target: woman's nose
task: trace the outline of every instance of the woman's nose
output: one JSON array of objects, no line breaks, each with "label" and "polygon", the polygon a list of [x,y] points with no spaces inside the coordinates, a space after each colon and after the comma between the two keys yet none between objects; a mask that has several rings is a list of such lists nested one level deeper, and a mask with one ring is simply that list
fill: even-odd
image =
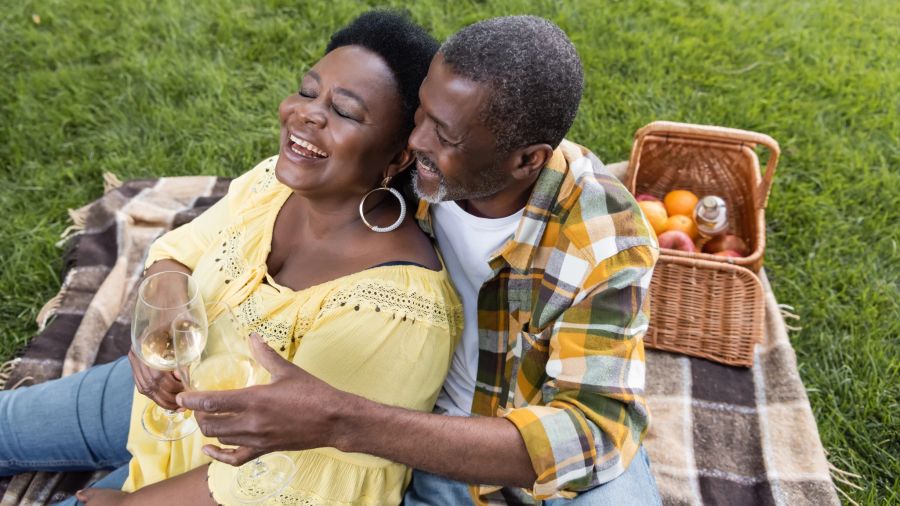
[{"label": "woman's nose", "polygon": [[327,122],[327,117],[320,104],[316,102],[309,102],[302,104],[298,104],[295,109],[295,112],[304,123],[320,127],[324,127]]}]

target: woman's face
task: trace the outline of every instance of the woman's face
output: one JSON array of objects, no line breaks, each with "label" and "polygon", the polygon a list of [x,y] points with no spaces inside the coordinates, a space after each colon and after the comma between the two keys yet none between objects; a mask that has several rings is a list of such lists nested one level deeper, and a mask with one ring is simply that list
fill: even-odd
[{"label": "woman's face", "polygon": [[331,51],[303,76],[299,93],[287,97],[281,104],[279,110],[281,129],[279,158],[276,164],[276,178],[285,185],[307,196],[325,196],[329,198],[357,197],[376,186],[388,171],[396,172],[397,166],[388,167],[407,143],[399,134],[404,122],[398,87],[388,66],[374,53],[359,46],[344,46]]}]

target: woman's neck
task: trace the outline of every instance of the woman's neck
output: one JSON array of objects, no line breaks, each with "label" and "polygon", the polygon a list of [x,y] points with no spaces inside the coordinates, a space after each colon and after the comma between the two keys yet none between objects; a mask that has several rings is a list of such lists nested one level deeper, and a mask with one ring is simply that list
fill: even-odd
[{"label": "woman's neck", "polygon": [[[289,228],[295,230],[298,234],[317,239],[322,239],[332,236],[340,236],[365,226],[360,218],[359,211],[359,206],[362,196],[352,198],[331,196],[323,198],[311,197],[294,192],[285,204],[288,209],[287,217],[291,225]],[[373,220],[381,222],[378,218],[385,213],[385,208],[392,207],[384,205],[386,195],[380,195],[386,192],[377,192],[366,199],[365,212],[368,219],[372,224]]]}]

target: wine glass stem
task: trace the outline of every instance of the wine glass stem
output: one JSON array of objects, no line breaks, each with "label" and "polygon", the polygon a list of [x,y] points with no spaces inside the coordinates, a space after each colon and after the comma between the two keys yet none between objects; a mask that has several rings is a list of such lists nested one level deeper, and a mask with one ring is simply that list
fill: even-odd
[{"label": "wine glass stem", "polygon": [[163,409],[165,416],[167,420],[167,426],[165,432],[166,434],[170,434],[172,432],[172,428],[175,423],[175,417],[177,416],[177,412],[173,410],[167,409]]}]

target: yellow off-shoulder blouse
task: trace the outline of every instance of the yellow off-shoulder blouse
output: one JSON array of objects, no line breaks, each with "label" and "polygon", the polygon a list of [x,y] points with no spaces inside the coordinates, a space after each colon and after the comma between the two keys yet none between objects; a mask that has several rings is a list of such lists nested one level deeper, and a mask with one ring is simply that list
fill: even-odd
[{"label": "yellow off-shoulder blouse", "polygon": [[[195,220],[160,237],[151,247],[146,265],[162,259],[174,259],[192,269],[205,302],[223,301],[235,308],[235,314],[249,330],[259,332],[270,346],[287,359],[335,387],[381,403],[430,412],[445,378],[462,325],[461,305],[445,269],[435,271],[412,265],[378,266],[296,292],[279,284],[266,272],[266,260],[270,250],[275,219],[291,190],[277,181],[274,174],[275,156],[233,181],[226,196]],[[345,505],[399,504],[412,472],[406,466],[365,454],[345,453],[329,447],[299,452],[284,452],[295,460],[298,470],[289,488],[262,504]],[[203,445],[216,442],[197,432],[178,442],[158,442],[145,435],[139,417],[150,400],[135,392],[127,447],[133,456],[123,490],[132,491],[211,462],[200,450]],[[219,504],[237,504],[231,496],[234,467],[214,461],[208,471],[210,491]],[[284,414],[284,426],[292,424],[289,412]]]}]

